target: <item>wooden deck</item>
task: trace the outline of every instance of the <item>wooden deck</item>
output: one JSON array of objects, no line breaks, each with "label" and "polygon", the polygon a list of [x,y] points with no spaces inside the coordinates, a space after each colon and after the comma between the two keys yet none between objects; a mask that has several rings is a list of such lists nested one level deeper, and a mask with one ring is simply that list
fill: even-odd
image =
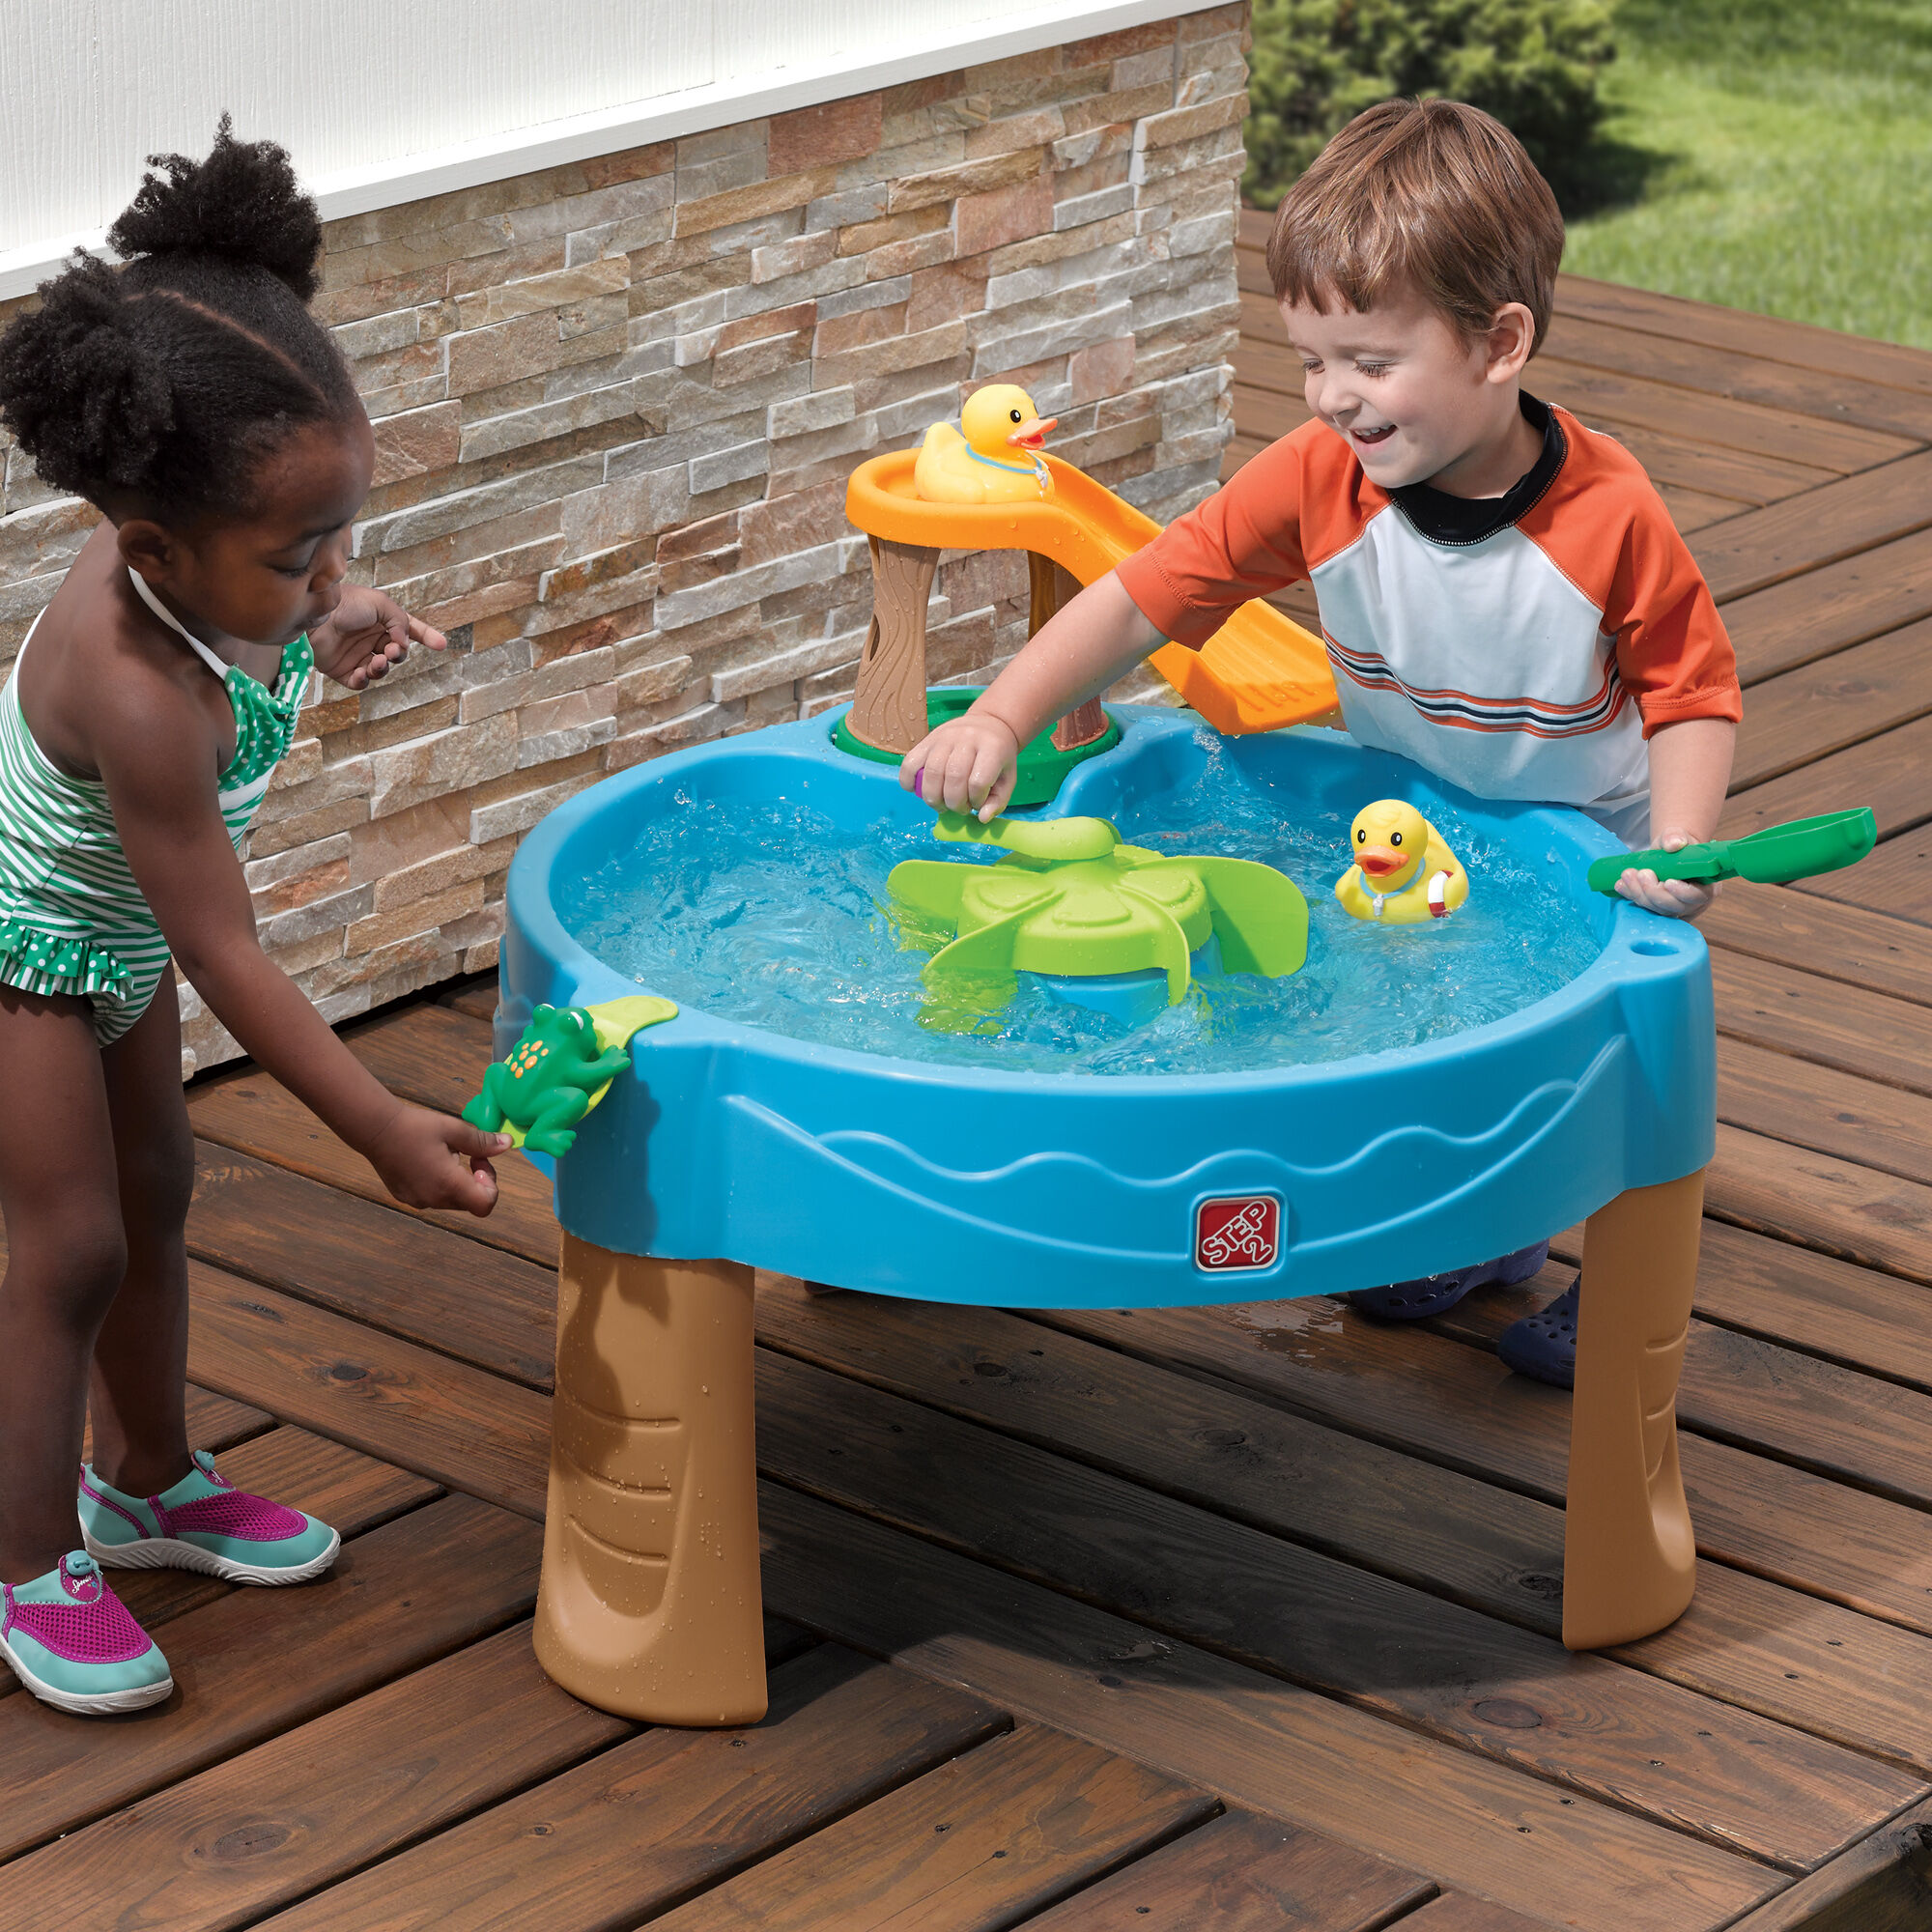
[{"label": "wooden deck", "polygon": [[[1255,1310],[1021,1317],[763,1287],[758,1391],[773,1715],[744,1734],[652,1733],[579,1706],[544,1680],[527,1642],[545,1482],[554,1232],[541,1180],[516,1160],[491,1222],[408,1214],[384,1204],[373,1175],[257,1071],[227,1072],[191,1090],[203,1165],[193,1220],[196,1429],[235,1478],[329,1516],[350,1540],[330,1581],[285,1594],[135,1575],[126,1593],[169,1652],[182,1690],[157,1715],[86,1725],[0,1694],[0,1919],[8,1930],[255,1926],[305,1932],[629,1927],[1072,1932],[1518,1932],[1552,1924],[1610,1932],[1900,1932],[1932,1924],[1932,357],[1603,285],[1571,281],[1534,386],[1626,439],[1661,483],[1724,604],[1750,688],[1731,828],[1869,801],[1888,842],[1861,867],[1800,890],[1731,889],[1708,923],[1719,988],[1722,1122],[1682,1407],[1684,1464],[1703,1552],[1697,1602],[1676,1629],[1612,1656],[1570,1657],[1557,1642],[1567,1397],[1506,1375],[1490,1350],[1501,1325],[1570,1279],[1565,1268],[1422,1328],[1377,1328],[1321,1299]],[[460,1103],[487,1059],[493,988],[474,983],[376,1017],[347,1037],[380,1077],[422,1101]],[[1242,450],[1299,419],[1299,377],[1262,288],[1238,368]]]}]

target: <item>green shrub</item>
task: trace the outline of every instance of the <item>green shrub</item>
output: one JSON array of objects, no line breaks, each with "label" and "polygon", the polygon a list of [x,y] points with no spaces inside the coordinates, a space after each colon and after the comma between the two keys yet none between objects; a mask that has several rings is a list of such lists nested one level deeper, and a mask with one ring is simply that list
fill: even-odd
[{"label": "green shrub", "polygon": [[1245,193],[1257,205],[1271,209],[1332,134],[1362,109],[1393,96],[1452,98],[1486,109],[1515,132],[1566,205],[1587,188],[1584,156],[1605,112],[1597,91],[1601,69],[1613,57],[1608,8],[1598,0],[1254,0]]}]

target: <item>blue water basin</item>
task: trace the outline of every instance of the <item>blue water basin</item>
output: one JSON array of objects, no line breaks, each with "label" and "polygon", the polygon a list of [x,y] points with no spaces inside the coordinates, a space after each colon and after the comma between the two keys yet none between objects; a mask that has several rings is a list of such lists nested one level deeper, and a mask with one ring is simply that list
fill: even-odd
[{"label": "blue water basin", "polygon": [[[833,1025],[739,999],[736,987],[591,916],[597,882],[635,877],[641,904],[676,885],[700,820],[810,827],[886,863],[922,846],[931,816],[882,768],[836,751],[827,717],[674,753],[587,790],[544,820],[519,852],[509,879],[499,1052],[539,1004],[593,1003],[646,989],[680,1001],[680,1017],[641,1037],[633,1074],[619,1081],[557,1170],[558,1217],[575,1235],[625,1253],[734,1260],[849,1288],[967,1302],[1038,1307],[1168,1305],[1336,1293],[1480,1261],[1540,1240],[1628,1188],[1674,1179],[1706,1165],[1714,1145],[1715,1059],[1708,955],[1694,929],[1587,892],[1585,870],[1616,842],[1580,813],[1478,800],[1325,730],[1221,741],[1186,712],[1121,706],[1122,744],[1077,770],[1043,815],[1094,813],[1144,838],[1162,803],[1238,790],[1287,802],[1299,823],[1342,825],[1371,798],[1405,797],[1466,843],[1478,905],[1486,872],[1557,904],[1554,936],[1528,949],[1563,962],[1551,987],[1500,1016],[1371,1053],[1351,1053],[1347,1005],[1307,1014],[1312,1059],[1299,1052],[1295,984],[1201,985],[1191,1011],[1146,1019],[1131,1002],[1106,1018],[1047,999],[1032,1031],[1023,1000],[1011,1024],[931,1040],[891,1007],[895,987],[915,998],[919,956],[900,962],[888,935],[875,955],[885,1010]],[[1350,950],[1429,942],[1430,930],[1343,930],[1326,894],[1345,858],[1338,843],[1324,871],[1293,870],[1318,916],[1308,979],[1348,985]],[[1253,1011],[1236,1070],[1136,1071],[1135,1066],[1213,1066],[1212,1021],[1242,1005]],[[1508,939],[1461,913],[1444,923],[1465,951]],[[819,889],[802,867],[801,901]]]}]

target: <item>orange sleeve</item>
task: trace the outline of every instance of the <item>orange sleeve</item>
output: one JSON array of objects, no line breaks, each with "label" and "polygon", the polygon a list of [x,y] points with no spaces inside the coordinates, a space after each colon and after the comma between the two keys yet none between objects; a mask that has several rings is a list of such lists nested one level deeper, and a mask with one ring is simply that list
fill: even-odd
[{"label": "orange sleeve", "polygon": [[1303,463],[1307,425],[1254,456],[1215,493],[1117,566],[1117,577],[1136,607],[1167,639],[1193,649],[1205,644],[1242,603],[1273,593],[1309,574],[1300,529],[1305,485]]},{"label": "orange sleeve", "polygon": [[1660,727],[1698,717],[1741,721],[1742,697],[1734,651],[1711,592],[1661,501],[1639,504],[1628,526],[1605,611],[1605,628],[1614,635],[1617,668],[1625,688],[1638,699],[1646,739]]}]

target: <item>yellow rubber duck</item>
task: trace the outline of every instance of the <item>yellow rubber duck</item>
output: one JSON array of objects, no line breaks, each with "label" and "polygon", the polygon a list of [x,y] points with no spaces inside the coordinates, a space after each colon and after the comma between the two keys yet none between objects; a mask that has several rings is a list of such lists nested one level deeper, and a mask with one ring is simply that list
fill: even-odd
[{"label": "yellow rubber duck", "polygon": [[1042,499],[1052,491],[1049,472],[1037,453],[1046,434],[1056,426],[1057,418],[1040,418],[1028,393],[1014,384],[992,384],[976,391],[962,407],[959,428],[946,421],[933,424],[927,431],[915,467],[915,490],[921,499],[939,502],[986,503]]},{"label": "yellow rubber duck", "polygon": [[1405,924],[1443,917],[1465,901],[1469,890],[1466,872],[1431,823],[1411,806],[1397,800],[1382,800],[1366,807],[1353,820],[1350,842],[1356,861],[1336,884],[1336,897],[1353,918]]}]

